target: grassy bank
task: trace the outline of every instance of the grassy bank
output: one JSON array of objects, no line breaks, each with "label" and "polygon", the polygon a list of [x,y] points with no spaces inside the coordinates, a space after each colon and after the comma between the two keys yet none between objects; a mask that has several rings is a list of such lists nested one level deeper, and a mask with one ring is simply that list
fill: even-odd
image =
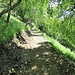
[{"label": "grassy bank", "polygon": [[[44,33],[43,32],[43,36],[47,39],[48,39],[48,40],[50,43],[55,49],[57,53],[62,54],[70,60],[74,62],[75,62],[75,53],[72,51],[70,51],[72,50],[64,46],[57,41],[53,39]],[[35,26],[34,26],[39,33],[41,31]]]},{"label": "grassy bank", "polygon": [[63,54],[64,55],[70,59],[71,60],[75,62],[75,53],[68,48],[67,48],[61,44],[57,41],[53,39],[45,34],[43,34],[45,38],[49,40],[49,41],[55,49],[57,53]]},{"label": "grassy bank", "polygon": [[8,24],[6,21],[6,17],[8,16],[4,15],[1,19],[0,17],[0,42],[3,43],[7,42],[8,41],[12,38],[15,37],[13,36],[17,34],[15,33],[21,32],[19,31],[24,30],[25,26],[25,23],[24,23],[12,16],[11,15],[11,20]]}]

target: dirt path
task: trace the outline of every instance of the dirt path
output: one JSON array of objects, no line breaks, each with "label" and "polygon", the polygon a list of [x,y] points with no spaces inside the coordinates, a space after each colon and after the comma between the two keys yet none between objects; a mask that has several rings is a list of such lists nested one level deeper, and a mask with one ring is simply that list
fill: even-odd
[{"label": "dirt path", "polygon": [[59,54],[55,52],[54,48],[49,44],[48,40],[47,40],[43,37],[41,33],[38,33],[33,27],[31,31],[32,32],[23,32],[17,35],[17,37],[15,37],[12,41],[14,42],[7,45],[9,46],[6,49],[4,48],[1,49],[0,54],[0,75],[75,75],[75,65],[67,60],[66,59],[63,55],[59,55]]},{"label": "dirt path", "polygon": [[[42,33],[38,33],[38,31],[35,30],[34,28],[31,29],[31,32],[28,32],[26,33],[24,30],[21,34],[21,36],[24,40],[25,41],[24,43],[20,43],[20,39],[17,38],[15,38],[13,40],[14,43],[16,43],[17,45],[25,49],[33,49],[33,48],[36,48],[38,47],[41,46],[41,43],[43,43],[43,42],[48,42],[48,40],[47,40],[42,36]],[[25,43],[25,42],[27,42]]]}]

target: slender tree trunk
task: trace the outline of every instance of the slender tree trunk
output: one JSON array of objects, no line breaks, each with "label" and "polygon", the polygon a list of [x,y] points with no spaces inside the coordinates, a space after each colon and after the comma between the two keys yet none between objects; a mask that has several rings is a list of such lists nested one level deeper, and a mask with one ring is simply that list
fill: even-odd
[{"label": "slender tree trunk", "polygon": [[[11,12],[10,10],[8,13],[7,20],[7,22],[10,22]],[[10,0],[9,5],[8,3],[8,8],[9,10],[12,4],[13,0]]]},{"label": "slender tree trunk", "polygon": [[1,12],[0,13],[0,18],[5,14],[12,10],[20,4],[22,0],[18,0],[17,3],[16,3],[9,8],[4,10]]},{"label": "slender tree trunk", "polygon": [[8,14],[7,18],[7,22],[10,22],[11,12],[11,10]]}]

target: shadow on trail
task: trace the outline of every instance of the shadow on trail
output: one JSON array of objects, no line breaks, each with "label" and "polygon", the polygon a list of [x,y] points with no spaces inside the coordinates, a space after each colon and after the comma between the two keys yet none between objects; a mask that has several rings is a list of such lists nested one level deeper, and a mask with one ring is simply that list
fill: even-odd
[{"label": "shadow on trail", "polygon": [[[33,33],[31,31],[26,31],[26,32],[28,36],[41,36],[42,35],[42,33],[36,31],[36,32],[33,31]],[[35,33],[35,34],[34,34]]]},{"label": "shadow on trail", "polygon": [[75,73],[75,65],[72,64],[67,61],[63,55],[61,55],[57,54],[52,46],[47,42],[43,43],[42,44],[40,47],[32,49],[24,49],[19,47],[18,48],[16,44],[12,44],[12,46],[6,50],[2,49],[4,50],[1,49],[0,54],[0,75],[74,75]]}]

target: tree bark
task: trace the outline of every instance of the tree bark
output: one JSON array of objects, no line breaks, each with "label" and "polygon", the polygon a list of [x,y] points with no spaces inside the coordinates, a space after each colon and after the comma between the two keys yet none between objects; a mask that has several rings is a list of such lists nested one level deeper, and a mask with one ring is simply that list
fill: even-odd
[{"label": "tree bark", "polygon": [[17,3],[16,3],[9,8],[4,10],[1,12],[0,13],[0,18],[5,14],[9,12],[19,5],[20,4],[22,0],[18,0]]}]

